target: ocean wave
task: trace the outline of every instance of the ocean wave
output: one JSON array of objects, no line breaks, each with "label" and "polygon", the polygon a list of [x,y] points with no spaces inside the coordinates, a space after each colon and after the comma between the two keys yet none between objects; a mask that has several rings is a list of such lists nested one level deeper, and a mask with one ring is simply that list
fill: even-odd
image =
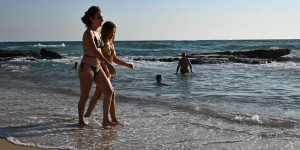
[{"label": "ocean wave", "polygon": [[[191,114],[204,116],[213,118],[217,119],[221,119],[226,122],[227,122],[250,125],[255,125],[267,127],[280,128],[290,129],[300,125],[297,120],[283,119],[273,118],[265,116],[261,116],[256,114],[247,114],[235,112],[228,112],[216,110],[209,108],[203,107],[201,108],[188,105],[184,105],[176,103],[174,103],[174,98],[170,101],[164,98],[160,97],[155,97],[155,99],[159,99],[158,101],[154,101],[152,96],[150,95],[141,97],[137,97],[133,95],[129,96],[128,92],[125,97],[124,93],[120,95],[120,92],[117,99],[126,99],[126,102],[131,101],[135,103],[145,103],[149,102],[149,103],[157,105],[161,107],[165,107],[169,109],[174,109],[174,110],[186,112]],[[165,100],[160,100],[163,99]]]},{"label": "ocean wave", "polygon": [[278,59],[278,61],[289,61],[296,62],[300,62],[300,56],[298,55],[286,55],[288,56],[283,56]]},{"label": "ocean wave", "polygon": [[46,61],[51,61],[61,63],[70,64],[74,64],[76,62],[80,62],[82,57],[81,56],[77,57],[79,56],[69,56],[65,55],[65,57],[61,59],[57,59],[49,60]]},{"label": "ocean wave", "polygon": [[216,118],[223,119],[227,121],[239,123],[241,124],[258,125],[269,127],[280,128],[292,128],[297,125],[297,122],[290,120],[285,120],[272,118],[264,117],[257,115],[252,115],[237,113],[226,112],[216,111],[211,109],[205,108],[194,108],[188,107],[187,110],[188,112],[200,115],[204,115],[210,117]]},{"label": "ocean wave", "polygon": [[29,65],[14,65],[6,64],[2,64],[0,67],[6,72],[17,72],[22,73],[31,71],[31,69]]},{"label": "ocean wave", "polygon": [[35,45],[31,45],[32,47],[45,48],[49,47],[48,48],[50,47],[52,48],[55,47],[53,48],[64,47],[68,46],[64,44],[65,43],[55,45],[55,44],[48,45],[39,43]]},{"label": "ocean wave", "polygon": [[10,50],[14,50],[19,49],[24,47],[22,46],[9,46],[5,49]]}]

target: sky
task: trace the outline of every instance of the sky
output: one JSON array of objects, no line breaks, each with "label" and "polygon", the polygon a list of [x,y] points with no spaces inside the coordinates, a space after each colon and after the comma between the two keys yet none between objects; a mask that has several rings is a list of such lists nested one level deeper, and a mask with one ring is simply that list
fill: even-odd
[{"label": "sky", "polygon": [[100,6],[105,21],[113,21],[117,27],[116,40],[211,40],[248,39],[300,39],[300,0],[0,0],[0,42],[21,41],[81,41],[82,35],[86,28],[80,19],[88,8],[93,5]]}]

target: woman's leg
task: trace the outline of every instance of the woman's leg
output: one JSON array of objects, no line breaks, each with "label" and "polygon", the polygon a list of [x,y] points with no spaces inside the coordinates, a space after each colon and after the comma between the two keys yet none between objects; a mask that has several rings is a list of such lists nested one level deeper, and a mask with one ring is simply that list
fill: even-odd
[{"label": "woman's leg", "polygon": [[111,126],[113,126],[116,125],[109,120],[109,115],[111,104],[112,96],[114,92],[114,90],[110,81],[106,76],[103,70],[101,68],[100,70],[96,76],[95,79],[95,81],[97,85],[102,92],[104,96],[103,103],[103,119],[102,126],[105,128]]},{"label": "woman's leg", "polygon": [[95,92],[90,101],[88,109],[84,116],[85,117],[90,117],[90,116],[96,105],[102,94],[102,92],[98,86],[96,86],[96,88]]},{"label": "woman's leg", "polygon": [[119,123],[116,117],[116,113],[115,102],[115,92],[113,92],[111,104],[110,110],[110,114],[112,119],[112,122],[116,124],[120,124]]},{"label": "woman's leg", "polygon": [[85,108],[85,105],[90,93],[94,75],[89,66],[85,64],[84,63],[78,71],[79,78],[80,82],[80,86],[81,92],[80,99],[78,103],[78,111],[79,121],[79,125],[83,125],[82,126],[86,125],[83,119],[84,112]]}]

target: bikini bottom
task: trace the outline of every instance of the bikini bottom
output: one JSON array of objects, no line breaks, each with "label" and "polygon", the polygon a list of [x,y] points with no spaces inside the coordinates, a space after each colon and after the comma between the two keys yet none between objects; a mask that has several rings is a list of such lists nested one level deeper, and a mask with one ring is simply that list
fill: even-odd
[{"label": "bikini bottom", "polygon": [[100,70],[100,67],[95,67],[90,65],[83,62],[81,62],[80,66],[83,71],[83,68],[84,64],[88,65],[91,69],[93,71],[94,75],[98,74]]}]

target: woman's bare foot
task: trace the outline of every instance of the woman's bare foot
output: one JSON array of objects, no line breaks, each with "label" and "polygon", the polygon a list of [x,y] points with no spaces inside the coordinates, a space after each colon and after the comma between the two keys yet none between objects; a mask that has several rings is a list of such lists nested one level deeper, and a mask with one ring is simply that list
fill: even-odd
[{"label": "woman's bare foot", "polygon": [[102,125],[104,129],[110,129],[114,126],[116,126],[116,124],[112,122],[108,121],[104,121],[106,122],[102,122]]},{"label": "woman's bare foot", "polygon": [[84,117],[84,121],[86,125],[90,124],[91,120],[91,118],[89,117]]},{"label": "woman's bare foot", "polygon": [[79,127],[83,127],[87,125],[84,121],[79,121],[78,123]]},{"label": "woman's bare foot", "polygon": [[112,123],[114,123],[116,125],[120,125],[120,122],[118,120],[114,120],[113,118]]},{"label": "woman's bare foot", "polygon": [[116,121],[112,121],[116,126],[119,125],[124,126],[128,126],[130,124],[128,123],[124,121],[125,122],[121,121],[123,122]]},{"label": "woman's bare foot", "polygon": [[117,117],[112,117],[112,122],[117,125],[121,124],[120,123],[116,118]]}]

